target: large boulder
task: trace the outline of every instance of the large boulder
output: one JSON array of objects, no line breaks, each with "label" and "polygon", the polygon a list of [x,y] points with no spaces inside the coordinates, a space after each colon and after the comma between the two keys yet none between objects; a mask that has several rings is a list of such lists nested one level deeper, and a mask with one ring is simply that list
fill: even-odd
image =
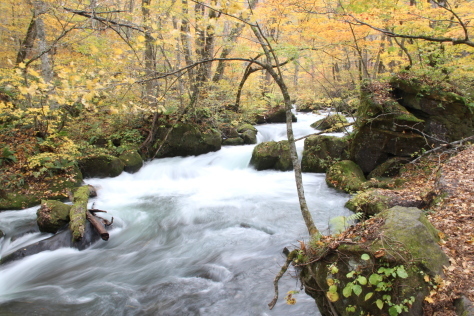
[{"label": "large boulder", "polygon": [[342,138],[333,136],[319,135],[314,135],[305,139],[301,165],[303,172],[315,172],[319,173],[326,172],[333,163],[339,160],[348,160],[348,155],[347,151],[349,144],[347,138]]},{"label": "large boulder", "polygon": [[55,233],[62,227],[68,223],[70,219],[69,214],[72,205],[65,204],[59,201],[53,200],[43,200],[40,207],[37,211],[37,224],[41,232]]},{"label": "large boulder", "polygon": [[291,160],[290,151],[288,141],[284,140],[284,141],[277,142],[273,141],[260,143],[256,146],[253,151],[252,156],[250,163],[251,166],[258,170],[262,170],[273,169],[283,171],[292,170],[293,168]]},{"label": "large boulder", "polygon": [[[220,132],[214,129],[201,127],[197,125],[184,123],[179,123],[170,130],[170,127],[162,127],[158,129],[157,136],[157,140],[152,150],[153,154],[161,146],[155,158],[198,155],[219,150],[221,147],[221,136]],[[164,143],[162,139],[166,139]]]},{"label": "large boulder", "polygon": [[366,181],[365,177],[361,169],[357,164],[352,161],[348,160],[342,160],[332,165],[326,174],[326,182],[328,186],[332,187],[348,192],[353,192],[358,191],[364,189]]},{"label": "large boulder", "polygon": [[121,159],[110,155],[104,154],[94,154],[79,159],[79,167],[84,177],[87,178],[97,177],[98,178],[115,177],[121,174],[124,169],[124,164]]},{"label": "large boulder", "polygon": [[130,151],[123,152],[119,157],[119,158],[124,164],[124,170],[125,172],[134,173],[141,169],[143,165],[143,160],[139,153],[135,150],[128,150]]},{"label": "large boulder", "polygon": [[333,132],[341,132],[345,131],[345,127],[343,125],[348,123],[348,122],[344,115],[338,114],[332,114],[311,124],[311,127],[323,131],[330,130]]},{"label": "large boulder", "polygon": [[[438,244],[439,239],[437,231],[428,221],[421,210],[414,208],[394,207],[377,215],[370,224],[379,226],[371,230],[362,224],[355,227],[353,236],[358,242],[349,239],[324,245],[322,249],[306,250],[307,259],[310,263],[301,265],[301,277],[306,293],[314,298],[323,316],[332,315],[350,316],[355,315],[406,315],[417,316],[423,314],[422,307],[424,299],[430,292],[431,288],[429,281],[434,277],[443,275],[443,266],[449,265],[448,258]],[[311,258],[311,253],[316,254],[317,260]]]},{"label": "large boulder", "polygon": [[[268,123],[285,123],[286,121],[286,110],[283,108],[281,108],[274,111],[265,116],[265,122]],[[295,115],[293,113],[292,115],[292,122],[297,122],[297,119]]]},{"label": "large boulder", "polygon": [[437,146],[442,143],[439,140],[450,142],[470,136],[474,134],[474,114],[468,100],[463,96],[451,91],[456,91],[455,86],[445,90],[437,86],[429,86],[416,78],[412,78],[406,75],[398,75],[391,80],[391,86],[395,97],[401,105],[420,119],[424,120],[423,132],[428,135],[435,137],[433,138],[427,138],[431,145]]},{"label": "large boulder", "polygon": [[424,150],[437,146],[443,142],[455,141],[474,134],[474,115],[471,111],[466,99],[453,92],[446,92],[438,87],[430,86],[405,75],[398,75],[387,85],[376,84],[364,86],[361,90],[361,97],[360,106],[357,112],[357,122],[350,150],[350,159],[356,162],[367,175],[379,165],[394,157],[400,157],[408,159],[420,153]]}]

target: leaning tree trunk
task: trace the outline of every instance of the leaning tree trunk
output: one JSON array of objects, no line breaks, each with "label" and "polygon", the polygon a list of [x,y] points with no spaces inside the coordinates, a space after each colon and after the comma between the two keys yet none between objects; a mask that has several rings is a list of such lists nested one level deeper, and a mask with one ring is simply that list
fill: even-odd
[{"label": "leaning tree trunk", "polygon": [[91,187],[86,185],[81,187],[77,189],[73,196],[74,203],[70,211],[70,220],[69,227],[72,233],[73,241],[80,241],[84,235],[86,222],[87,207],[88,199],[92,189]]},{"label": "leaning tree trunk", "polygon": [[267,61],[274,61],[275,63],[277,71],[274,70],[271,63],[267,63],[265,68],[268,73],[276,82],[283,96],[286,110],[286,120],[287,134],[290,150],[290,154],[294,170],[295,179],[301,212],[309,233],[311,236],[320,234],[315,225],[306,202],[303,185],[301,167],[298,158],[292,126],[292,105],[290,95],[279,66],[279,61],[270,43],[262,33],[260,27],[257,25],[251,27],[261,46],[266,55]]}]

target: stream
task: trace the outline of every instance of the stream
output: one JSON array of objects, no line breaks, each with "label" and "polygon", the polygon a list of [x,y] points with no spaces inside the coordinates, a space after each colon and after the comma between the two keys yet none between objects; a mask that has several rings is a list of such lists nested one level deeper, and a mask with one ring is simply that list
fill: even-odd
[{"label": "stream", "polygon": [[[157,159],[149,162],[136,174],[123,173],[115,178],[84,180],[98,189],[98,197],[90,200],[94,207],[109,211],[102,217],[115,218],[109,241],[100,241],[83,251],[68,248],[44,252],[0,266],[0,315],[178,315],[320,315],[313,299],[302,292],[296,295],[297,305],[287,305],[283,299],[287,291],[301,289],[292,269],[279,281],[280,297],[276,306],[270,311],[267,305],[273,298],[273,280],[285,260],[281,249],[299,245],[298,240],[308,241],[308,234],[299,208],[293,172],[257,171],[248,166],[254,145],[223,147],[220,151],[198,156]],[[307,173],[303,175],[306,198],[317,227],[327,233],[328,222],[331,217],[351,214],[344,206],[349,196],[326,187],[324,174]],[[19,211],[0,212],[0,228],[7,236],[0,239],[0,256],[5,255],[28,244],[51,236],[35,232],[37,207]],[[258,142],[286,139],[285,124],[258,125]],[[295,138],[316,132],[308,125],[322,117],[312,114],[298,114],[298,123],[294,124]],[[303,140],[298,145],[301,157]],[[20,237],[11,238],[14,232]]]}]

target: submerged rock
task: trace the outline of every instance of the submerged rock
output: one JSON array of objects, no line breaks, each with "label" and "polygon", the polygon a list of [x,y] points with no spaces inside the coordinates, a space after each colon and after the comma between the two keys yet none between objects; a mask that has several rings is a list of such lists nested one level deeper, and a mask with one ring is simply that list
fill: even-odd
[{"label": "submerged rock", "polygon": [[0,264],[4,264],[16,260],[48,250],[51,251],[63,248],[71,247],[76,249],[83,250],[90,246],[93,243],[97,241],[101,238],[99,234],[92,227],[89,222],[86,222],[85,232],[83,238],[79,241],[72,241],[72,232],[68,229],[68,225],[63,226],[60,231],[53,236],[17,250],[12,253],[5,256],[0,260]]}]

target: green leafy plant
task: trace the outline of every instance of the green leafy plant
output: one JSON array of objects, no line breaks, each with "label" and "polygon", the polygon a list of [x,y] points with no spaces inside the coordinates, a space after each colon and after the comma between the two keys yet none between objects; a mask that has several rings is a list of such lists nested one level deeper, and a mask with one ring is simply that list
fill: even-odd
[{"label": "green leafy plant", "polygon": [[0,166],[4,163],[9,163],[16,162],[17,160],[15,155],[15,152],[10,149],[9,146],[6,146],[2,148],[0,152],[1,153],[0,158]]}]

